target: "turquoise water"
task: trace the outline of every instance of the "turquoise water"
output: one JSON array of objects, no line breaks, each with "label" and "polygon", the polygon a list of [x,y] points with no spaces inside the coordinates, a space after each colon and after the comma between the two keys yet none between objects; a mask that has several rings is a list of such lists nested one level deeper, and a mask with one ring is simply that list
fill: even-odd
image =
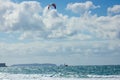
[{"label": "turquoise water", "polygon": [[120,65],[107,65],[105,66],[21,66],[17,67],[19,66],[15,67],[0,67],[0,73],[3,74],[1,73],[16,74],[25,74],[25,75],[27,74],[34,75],[38,74],[42,76],[53,77],[69,78],[85,78],[98,77],[96,78],[103,77],[117,77],[115,76],[119,77],[120,75]]}]

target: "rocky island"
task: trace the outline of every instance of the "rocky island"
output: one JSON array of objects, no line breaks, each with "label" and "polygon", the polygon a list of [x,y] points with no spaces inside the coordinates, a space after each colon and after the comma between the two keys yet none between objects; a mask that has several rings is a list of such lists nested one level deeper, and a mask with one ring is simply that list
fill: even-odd
[{"label": "rocky island", "polygon": [[56,66],[56,64],[45,63],[43,64],[33,63],[35,64],[15,64],[10,66],[45,66],[43,67],[48,66]]},{"label": "rocky island", "polygon": [[0,63],[0,67],[7,67],[5,63]]}]

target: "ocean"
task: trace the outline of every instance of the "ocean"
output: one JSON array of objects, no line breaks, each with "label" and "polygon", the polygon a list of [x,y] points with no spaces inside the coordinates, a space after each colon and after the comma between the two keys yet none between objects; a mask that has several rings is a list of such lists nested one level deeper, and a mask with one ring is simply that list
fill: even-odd
[{"label": "ocean", "polygon": [[0,67],[0,80],[120,80],[120,65],[105,65],[99,66],[95,65],[89,66],[84,66],[80,65],[82,66],[16,66],[4,67]]}]

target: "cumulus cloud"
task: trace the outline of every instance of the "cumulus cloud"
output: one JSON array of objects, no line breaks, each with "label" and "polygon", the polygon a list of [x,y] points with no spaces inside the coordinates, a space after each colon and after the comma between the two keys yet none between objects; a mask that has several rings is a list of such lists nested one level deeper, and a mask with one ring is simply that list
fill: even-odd
[{"label": "cumulus cloud", "polygon": [[68,4],[66,9],[73,11],[74,13],[78,13],[82,15],[87,13],[92,9],[94,9],[99,7],[101,6],[95,6],[91,1],[87,1],[84,3],[72,3]]},{"label": "cumulus cloud", "polygon": [[42,6],[41,8],[40,3],[33,1],[28,1],[30,2],[24,1],[23,2],[16,4],[18,3],[16,3],[9,1],[2,1],[0,4],[1,4],[0,7],[0,19],[1,17],[0,22],[1,22],[0,25],[0,31],[20,31],[35,30],[39,30],[37,29],[42,30],[44,25],[42,22],[41,17],[40,15],[39,17],[40,12],[42,12]]},{"label": "cumulus cloud", "polygon": [[[19,3],[15,3],[10,0],[0,0],[0,53],[0,59],[5,61],[6,62],[14,63],[17,62],[23,62],[28,61],[25,63],[27,63],[32,61],[29,59],[33,59],[33,63],[35,61],[42,62],[46,62],[50,61],[52,62],[61,61],[62,63],[65,61],[73,64],[74,62],[78,64],[79,63],[86,63],[90,62],[88,60],[92,61],[92,62],[96,61],[103,60],[102,63],[103,62],[109,58],[109,60],[118,59],[119,59],[120,53],[119,55],[120,49],[120,40],[119,42],[120,36],[120,22],[119,7],[114,6],[110,8],[108,8],[108,12],[109,12],[115,15],[109,16],[97,16],[97,14],[93,15],[90,12],[94,9],[98,8],[99,6],[94,5],[91,1],[87,1],[83,3],[72,3],[68,4],[66,9],[71,10],[75,13],[80,13],[80,15],[85,15],[83,16],[76,16],[78,17],[73,16],[65,15],[61,13],[56,9],[47,9],[47,5],[46,7],[42,7],[39,2],[35,1],[24,1]],[[24,41],[19,41],[19,40],[23,40]],[[118,61],[119,64],[119,60],[115,60]],[[13,42],[16,41],[17,43]],[[101,41],[96,41],[99,40]]]},{"label": "cumulus cloud", "polygon": [[120,5],[114,5],[113,7],[109,7],[108,10],[108,14],[111,15],[116,14],[120,14]]},{"label": "cumulus cloud", "polygon": [[[11,1],[7,0],[5,1],[0,1],[0,31],[3,32],[17,32],[22,35],[19,36],[19,40],[30,39],[38,40],[45,39],[47,40],[52,39],[57,39],[80,40],[93,40],[112,39],[120,39],[119,34],[120,36],[120,15],[108,16],[87,15],[77,17],[65,15],[61,13],[56,9],[52,9],[48,10],[47,6],[44,8],[41,6],[39,2],[35,1],[24,1],[19,3],[15,3]],[[68,4],[66,9],[71,10],[76,13],[85,14],[90,14],[91,9],[94,9],[100,7],[95,5],[90,1],[87,1],[83,3],[72,3]],[[112,12],[116,11],[117,12],[118,7],[114,9],[114,7],[112,8],[111,8],[108,10]]]}]

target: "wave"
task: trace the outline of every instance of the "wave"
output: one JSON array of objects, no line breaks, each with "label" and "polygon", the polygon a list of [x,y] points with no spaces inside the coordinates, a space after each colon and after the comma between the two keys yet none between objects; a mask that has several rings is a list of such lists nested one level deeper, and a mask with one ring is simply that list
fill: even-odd
[{"label": "wave", "polygon": [[103,75],[86,75],[89,77],[84,78],[70,77],[54,77],[56,76],[52,77],[51,76],[49,73],[48,75],[44,74],[18,74],[4,73],[0,73],[0,80],[120,80],[120,75],[107,75],[109,76]]},{"label": "wave", "polygon": [[90,78],[120,78],[120,75],[87,75],[89,79]]}]

